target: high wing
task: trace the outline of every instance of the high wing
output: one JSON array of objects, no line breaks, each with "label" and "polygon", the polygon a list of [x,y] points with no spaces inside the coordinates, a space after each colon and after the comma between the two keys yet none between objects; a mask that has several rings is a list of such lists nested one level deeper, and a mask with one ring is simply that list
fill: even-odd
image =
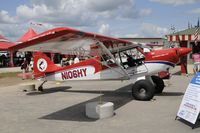
[{"label": "high wing", "polygon": [[27,41],[19,44],[10,48],[9,50],[29,51],[33,51],[50,52],[66,54],[69,54],[76,50],[82,49],[89,52],[91,48],[91,46],[96,44],[98,42],[102,42],[105,47],[110,48],[114,48],[127,45],[134,45],[132,42],[120,39],[105,36],[93,33],[85,32],[70,28],[60,27],[62,28],[55,28],[42,33]]}]

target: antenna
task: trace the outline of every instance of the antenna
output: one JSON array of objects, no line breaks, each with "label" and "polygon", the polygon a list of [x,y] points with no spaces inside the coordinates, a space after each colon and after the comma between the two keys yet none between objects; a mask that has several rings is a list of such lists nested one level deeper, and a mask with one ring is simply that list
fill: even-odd
[{"label": "antenna", "polygon": [[190,22],[188,20],[188,29],[190,29]]},{"label": "antenna", "polygon": [[171,33],[175,33],[176,29],[174,25],[171,25],[170,30],[173,32]]}]

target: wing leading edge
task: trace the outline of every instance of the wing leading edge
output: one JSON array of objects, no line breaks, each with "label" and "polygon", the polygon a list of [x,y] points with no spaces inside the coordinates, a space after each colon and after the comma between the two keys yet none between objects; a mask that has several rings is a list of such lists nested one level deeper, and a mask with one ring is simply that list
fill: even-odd
[{"label": "wing leading edge", "polygon": [[50,52],[60,53],[67,54],[71,53],[72,51],[80,49],[80,48],[85,50],[86,51],[90,51],[92,45],[96,44],[97,42],[101,42],[108,48],[110,48],[128,45],[134,45],[134,44],[128,41],[120,39],[110,37],[97,34],[93,33],[85,32],[70,28],[66,28],[60,27],[62,28],[55,28],[42,33],[27,41],[19,44],[15,46],[9,48],[9,50],[29,51],[33,51]]}]

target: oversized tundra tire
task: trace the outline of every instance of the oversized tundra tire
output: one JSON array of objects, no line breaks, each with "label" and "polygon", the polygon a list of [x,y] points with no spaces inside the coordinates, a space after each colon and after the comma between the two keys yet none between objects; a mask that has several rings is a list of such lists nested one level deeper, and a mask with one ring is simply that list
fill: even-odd
[{"label": "oversized tundra tire", "polygon": [[154,75],[152,76],[151,77],[155,85],[155,93],[159,94],[162,93],[163,90],[165,86],[164,83],[163,79],[159,78],[161,77],[155,76]]},{"label": "oversized tundra tire", "polygon": [[137,100],[147,101],[152,99],[154,96],[155,88],[154,86],[150,81],[146,80],[140,80],[138,81],[133,85],[132,90],[132,96]]}]

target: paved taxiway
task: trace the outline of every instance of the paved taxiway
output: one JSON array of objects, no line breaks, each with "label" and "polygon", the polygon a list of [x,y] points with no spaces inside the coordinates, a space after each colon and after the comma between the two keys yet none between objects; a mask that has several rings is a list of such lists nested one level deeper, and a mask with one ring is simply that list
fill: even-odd
[{"label": "paved taxiway", "polygon": [[[0,87],[0,133],[74,133],[123,133],[165,133],[200,133],[200,124],[193,131],[189,125],[178,120],[174,120],[184,93],[190,80],[193,77],[180,76],[174,75],[170,81],[170,86],[166,87],[163,94],[153,97],[157,100],[151,101],[137,101],[132,98],[129,83],[127,82],[111,81],[75,82],[67,82],[60,84],[56,84],[53,82],[48,82],[44,85],[45,89],[44,93],[34,92],[30,93],[22,92],[18,87],[18,85],[7,87]],[[114,102],[116,115],[111,118],[99,120],[92,119],[88,119],[84,114],[85,103],[99,100],[100,94],[103,100]],[[99,92],[101,88],[101,95]]]}]

